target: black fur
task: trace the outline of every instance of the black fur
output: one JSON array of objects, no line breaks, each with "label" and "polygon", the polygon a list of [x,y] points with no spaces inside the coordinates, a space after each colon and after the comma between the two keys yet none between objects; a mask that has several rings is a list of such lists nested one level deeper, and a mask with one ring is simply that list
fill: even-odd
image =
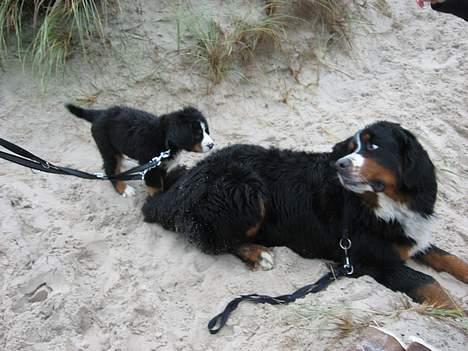
[{"label": "black fur", "polygon": [[194,108],[190,107],[157,117],[153,114],[132,108],[115,106],[107,109],[97,110],[84,109],[67,103],[66,108],[76,116],[92,123],[92,135],[103,158],[106,175],[113,175],[119,167],[120,158],[124,155],[136,160],[141,164],[148,162],[163,151],[170,149],[171,153],[170,158],[164,160],[162,166],[147,172],[144,180],[149,187],[162,188],[161,180],[166,174],[166,166],[170,160],[174,159],[181,150],[200,152],[194,149],[203,140],[203,131],[199,122],[203,122],[206,127],[206,133],[209,134],[208,124],[201,112]]},{"label": "black fur", "polygon": [[[164,228],[186,234],[190,241],[200,246],[203,251],[211,253],[236,252],[239,246],[248,243],[266,246],[287,246],[304,257],[326,259],[343,264],[344,257],[339,242],[345,226],[352,241],[350,256],[355,269],[354,276],[368,274],[389,288],[404,292],[416,299],[422,300],[415,291],[420,287],[434,282],[433,278],[406,266],[397,249],[401,246],[411,246],[415,244],[415,240],[406,236],[402,225],[396,221],[387,222],[378,218],[374,212],[376,205],[374,199],[368,199],[376,194],[357,194],[347,190],[340,184],[334,164],[340,158],[352,152],[349,148],[350,138],[336,145],[331,153],[308,153],[249,145],[234,145],[215,152],[181,175],[167,191],[147,200],[142,212],[146,221],[160,223]],[[432,214],[437,189],[434,170],[428,156],[414,136],[395,123],[379,122],[366,128],[382,145],[378,158],[395,158],[387,163],[398,168],[400,191],[410,200],[412,210],[424,216]],[[245,233],[259,222],[262,226],[255,236],[249,237]],[[427,172],[425,176],[416,176],[412,170],[416,166],[420,173]],[[344,210],[349,220],[344,223]]]}]

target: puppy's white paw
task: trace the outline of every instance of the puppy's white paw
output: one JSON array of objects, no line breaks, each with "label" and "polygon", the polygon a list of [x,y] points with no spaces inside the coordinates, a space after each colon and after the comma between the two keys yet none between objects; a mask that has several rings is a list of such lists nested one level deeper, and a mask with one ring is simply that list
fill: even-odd
[{"label": "puppy's white paw", "polygon": [[269,270],[273,269],[274,263],[274,257],[272,252],[268,251],[263,251],[260,255],[259,259],[257,263],[259,268],[260,268],[263,270]]},{"label": "puppy's white paw", "polygon": [[122,194],[123,197],[130,197],[135,196],[136,192],[136,190],[132,187],[130,185],[126,185],[124,192]]}]

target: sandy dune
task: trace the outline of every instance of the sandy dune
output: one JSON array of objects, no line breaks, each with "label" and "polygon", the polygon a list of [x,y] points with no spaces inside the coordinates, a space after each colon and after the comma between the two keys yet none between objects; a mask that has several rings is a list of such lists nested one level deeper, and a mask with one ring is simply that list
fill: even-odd
[{"label": "sandy dune", "polygon": [[[432,241],[468,261],[468,178],[468,25],[455,17],[417,8],[413,1],[390,1],[392,19],[365,8],[372,24],[360,28],[350,55],[334,52],[324,57],[329,67],[320,66],[300,53],[310,51],[314,37],[305,25],[290,30],[282,53],[261,55],[242,70],[248,81],[233,74],[207,94],[207,82],[176,53],[176,28],[170,17],[174,10],[173,1],[121,1],[126,16],[112,19],[108,32],[113,48],[110,55],[92,47],[88,65],[77,54],[69,63],[69,73],[63,80],[51,82],[45,95],[16,61],[7,62],[0,78],[0,135],[51,161],[89,171],[99,171],[102,164],[86,123],[69,115],[62,104],[96,94],[96,107],[122,103],[160,114],[193,103],[205,113],[218,148],[232,143],[243,142],[322,152],[368,123],[381,119],[399,122],[417,135],[437,167],[440,189]],[[344,338],[338,338],[335,315],[371,320],[405,340],[414,335],[442,350],[464,350],[468,341],[466,322],[435,319],[401,307],[403,295],[387,290],[368,277],[341,280],[317,295],[311,295],[290,306],[241,305],[223,330],[216,337],[209,334],[205,324],[235,295],[252,292],[282,294],[316,280],[327,269],[323,261],[303,259],[286,248],[275,248],[276,264],[274,270],[252,272],[233,255],[206,256],[174,234],[143,222],[140,210],[146,196],[143,184],[136,181],[137,197],[120,198],[108,183],[35,173],[0,159],[0,350],[38,350],[338,350],[346,348],[360,335],[357,330]],[[438,279],[466,310],[468,306],[468,287],[449,276],[414,265]],[[192,164],[203,155],[184,154],[180,162]],[[302,67],[297,83],[289,73],[289,67]],[[203,1],[208,8],[217,5],[217,1]],[[248,6],[249,1],[235,1],[239,7]]]}]

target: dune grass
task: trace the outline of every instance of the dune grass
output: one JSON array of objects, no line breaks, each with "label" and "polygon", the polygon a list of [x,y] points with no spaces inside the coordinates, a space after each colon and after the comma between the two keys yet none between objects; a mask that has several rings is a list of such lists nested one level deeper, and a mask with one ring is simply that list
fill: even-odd
[{"label": "dune grass", "polygon": [[3,61],[8,53],[9,41],[13,35],[16,40],[16,56],[25,63],[31,63],[34,72],[38,74],[44,84],[51,76],[62,69],[66,60],[76,44],[86,56],[86,41],[96,35],[104,41],[103,23],[109,6],[118,4],[118,0],[1,0],[0,5],[0,57]]},{"label": "dune grass", "polygon": [[[177,29],[177,44],[179,51],[189,55],[194,63],[203,67],[203,75],[215,84],[223,80],[229,71],[239,73],[234,68],[247,59],[252,59],[257,53],[260,42],[273,47],[282,47],[282,43],[286,41],[288,31],[298,23],[308,23],[310,30],[317,34],[315,44],[320,52],[327,51],[337,43],[346,43],[347,48],[351,49],[351,25],[354,20],[354,13],[348,0],[268,0],[251,7],[250,12],[223,11],[224,13],[214,15],[207,12],[203,12],[188,1],[182,1],[179,5],[180,9],[176,17]],[[181,50],[181,44],[184,38],[189,38],[189,45]]]},{"label": "dune grass", "polygon": [[237,60],[246,60],[254,55],[261,42],[270,42],[277,46],[285,35],[284,16],[276,16],[258,15],[263,13],[259,8],[257,12],[247,14],[243,16],[233,15],[228,17],[226,26],[221,26],[221,21],[216,17],[204,14],[197,14],[189,4],[184,3],[176,18],[178,33],[177,43],[179,49],[183,36],[188,36],[194,44],[183,51],[194,59],[194,63],[203,66],[206,77],[215,84],[219,83],[233,68]]}]

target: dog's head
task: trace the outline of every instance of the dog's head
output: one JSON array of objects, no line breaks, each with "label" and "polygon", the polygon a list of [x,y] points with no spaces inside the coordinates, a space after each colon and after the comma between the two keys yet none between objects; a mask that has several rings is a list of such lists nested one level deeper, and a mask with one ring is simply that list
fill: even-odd
[{"label": "dog's head", "polygon": [[410,197],[416,193],[424,191],[430,191],[434,198],[437,187],[434,167],[427,153],[413,134],[403,128],[399,124],[384,121],[373,124],[359,131],[353,136],[335,145],[333,149],[334,163],[341,184],[347,189],[357,193],[371,192],[376,193],[383,193],[393,199],[402,202],[408,202]]},{"label": "dog's head", "polygon": [[208,124],[202,113],[193,107],[188,107],[181,110],[177,111],[165,116],[166,124],[166,146],[172,149],[181,149],[194,152],[208,152],[214,147],[214,143],[210,135]]}]

